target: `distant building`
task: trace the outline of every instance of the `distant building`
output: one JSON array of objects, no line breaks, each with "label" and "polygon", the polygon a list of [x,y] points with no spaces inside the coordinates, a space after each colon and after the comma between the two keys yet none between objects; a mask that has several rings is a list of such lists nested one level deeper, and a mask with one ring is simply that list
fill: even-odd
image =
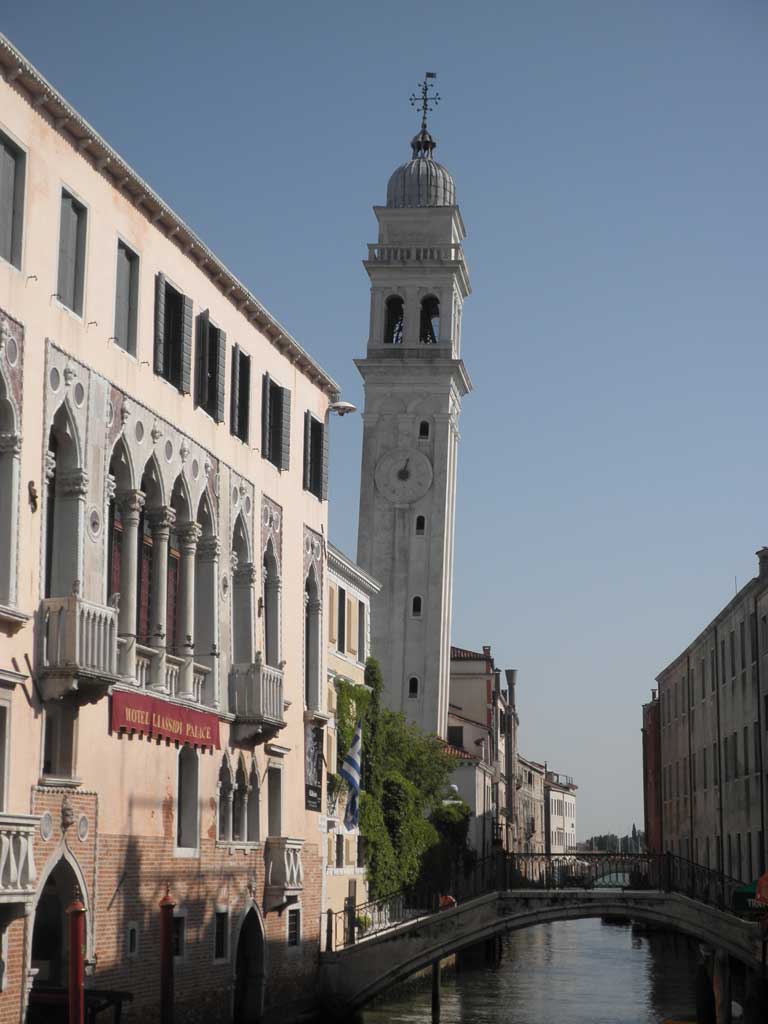
[{"label": "distant building", "polygon": [[545,827],[545,853],[554,855],[569,854],[576,849],[576,786],[572,777],[563,775],[547,770],[545,774],[544,787]]},{"label": "distant building", "polygon": [[643,705],[643,717],[642,740],[645,844],[650,853],[662,853],[662,787],[661,764],[660,705],[657,690],[653,690],[651,701]]},{"label": "distant building", "polygon": [[523,853],[545,853],[545,812],[544,808],[545,792],[545,766],[517,754],[517,771],[515,780],[517,815],[517,838],[516,851]]},{"label": "distant building", "polygon": [[[766,869],[766,746],[765,733],[768,711],[768,547],[758,551],[759,571],[728,603],[694,640],[658,676],[658,714],[647,725],[655,730],[660,749],[661,791],[661,847],[737,879],[752,880]],[[654,798],[647,788],[652,783],[646,772],[646,800]]]},{"label": "distant building", "polygon": [[[328,543],[328,591],[327,604],[328,614],[327,659],[328,691],[327,706],[330,716],[326,729],[326,762],[328,772],[336,778],[347,751],[338,747],[336,716],[338,691],[343,682],[358,686],[365,686],[365,663],[370,651],[371,618],[370,611],[371,597],[378,592],[379,584],[337,548]],[[329,784],[327,803],[327,842],[324,910],[342,911],[347,897],[359,904],[367,899],[364,851],[358,828],[346,829],[344,822],[347,796]]]},{"label": "distant building", "polygon": [[460,796],[469,804],[473,817],[470,829],[470,845],[481,857],[491,853],[493,841],[506,843],[507,799],[507,732],[509,724],[508,691],[501,688],[500,673],[495,667],[490,646],[486,646],[479,652],[453,646],[451,651],[450,698],[447,733],[449,747],[462,753],[452,781],[458,786]]}]

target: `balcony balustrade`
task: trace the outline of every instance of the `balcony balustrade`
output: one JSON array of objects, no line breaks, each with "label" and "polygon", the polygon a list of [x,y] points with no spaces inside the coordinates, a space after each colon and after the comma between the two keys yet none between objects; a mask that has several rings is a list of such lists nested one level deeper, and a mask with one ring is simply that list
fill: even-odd
[{"label": "balcony balustrade", "polygon": [[49,598],[42,601],[40,611],[41,626],[40,633],[40,688],[44,700],[56,699],[71,691],[76,691],[88,700],[97,700],[111,684],[120,680],[118,667],[117,611],[114,607],[100,605],[75,595],[61,598]]},{"label": "balcony balustrade", "polygon": [[31,816],[0,813],[0,905],[16,904],[15,912],[11,916],[21,916],[31,908],[36,885],[37,875],[33,855],[33,846],[35,831],[39,823],[39,818]]},{"label": "balcony balustrade", "polygon": [[234,737],[237,742],[245,741],[264,734],[273,735],[285,726],[283,694],[283,670],[265,664],[259,653],[254,663],[234,664],[230,674],[230,710],[235,714]]},{"label": "balcony balustrade", "polygon": [[413,262],[430,263],[463,262],[463,253],[461,244],[450,243],[445,245],[427,246],[389,245],[369,244],[368,248],[369,254],[368,258],[370,262],[381,263],[409,263]]},{"label": "balcony balustrade", "polygon": [[265,858],[265,903],[268,910],[296,901],[303,890],[303,871],[301,857],[304,840],[285,837],[267,837],[264,848]]}]

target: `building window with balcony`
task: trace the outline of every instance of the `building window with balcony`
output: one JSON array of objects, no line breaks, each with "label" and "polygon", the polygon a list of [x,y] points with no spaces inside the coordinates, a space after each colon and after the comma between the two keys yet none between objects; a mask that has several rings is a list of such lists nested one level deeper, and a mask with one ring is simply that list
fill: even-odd
[{"label": "building window with balcony", "polygon": [[230,430],[231,434],[247,444],[249,439],[250,413],[250,394],[251,358],[236,344],[233,349],[231,376],[230,414]]},{"label": "building window with balcony", "polygon": [[17,268],[21,266],[24,197],[26,163],[26,154],[4,133],[0,131],[0,257]]},{"label": "building window with balcony", "polygon": [[132,355],[136,356],[139,271],[139,257],[127,244],[119,240],[117,246],[114,340],[117,345]]},{"label": "building window with balcony", "polygon": [[198,757],[194,748],[185,743],[179,752],[177,767],[177,846],[178,850],[194,851],[198,847]]},{"label": "building window with balcony", "polygon": [[190,393],[191,364],[192,300],[171,285],[161,272],[156,275],[155,300],[154,371],[182,393]]},{"label": "building window with balcony", "polygon": [[288,470],[290,462],[291,393],[288,389],[280,386],[266,372],[262,380],[262,457],[267,459],[280,470]]},{"label": "building window with balcony", "polygon": [[226,333],[211,323],[208,309],[197,316],[196,368],[196,404],[217,422],[223,422],[224,418],[225,388]]},{"label": "building window with balcony", "polygon": [[303,483],[304,489],[315,495],[319,499],[323,501],[327,499],[328,458],[327,435],[327,427],[307,411],[304,416],[304,478]]},{"label": "building window with balcony", "polygon": [[87,215],[86,207],[64,188],[61,195],[57,296],[60,302],[77,315],[81,316],[83,311]]},{"label": "building window with balcony", "polygon": [[247,527],[242,515],[238,515],[233,532],[232,543],[232,560],[233,576],[232,599],[232,623],[233,663],[238,664],[251,664],[254,659],[253,624],[254,618],[254,598],[256,574],[250,554],[250,546]]}]

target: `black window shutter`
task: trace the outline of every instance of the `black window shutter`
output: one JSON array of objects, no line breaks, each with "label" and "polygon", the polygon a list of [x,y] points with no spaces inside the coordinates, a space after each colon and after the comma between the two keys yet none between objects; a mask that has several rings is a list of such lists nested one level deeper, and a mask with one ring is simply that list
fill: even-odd
[{"label": "black window shutter", "polygon": [[239,407],[239,386],[240,352],[239,347],[236,343],[233,347],[231,377],[230,410],[230,430],[231,434],[239,436],[240,425],[238,417]]},{"label": "black window shutter", "polygon": [[270,377],[268,373],[264,373],[262,380],[262,443],[261,441],[262,457],[270,459],[270,434],[269,430],[270,400]]},{"label": "black window shutter", "polygon": [[329,455],[329,431],[327,422],[321,426],[322,436],[322,464],[321,487],[320,497],[323,502],[328,499],[328,477]]},{"label": "black window shutter", "polygon": [[288,389],[282,388],[282,418],[280,438],[280,460],[279,469],[288,471],[290,463],[290,437],[291,415],[291,394]]},{"label": "black window shutter", "polygon": [[208,356],[210,326],[209,321],[209,311],[206,309],[197,315],[196,326],[195,377],[195,392],[194,399],[196,405],[205,405],[207,390]]},{"label": "black window shutter", "polygon": [[77,214],[74,207],[74,201],[71,197],[63,193],[61,203],[58,279],[57,289],[59,301],[74,311],[75,301],[75,290],[77,230],[78,223]]},{"label": "black window shutter", "polygon": [[156,374],[163,375],[164,367],[165,333],[165,306],[166,282],[164,273],[157,273],[155,283],[155,326],[154,349],[154,370]]},{"label": "black window shutter", "polygon": [[303,488],[309,491],[311,480],[311,461],[312,457],[311,448],[311,415],[309,411],[305,411],[304,418],[304,451],[303,474]]},{"label": "black window shutter", "polygon": [[182,336],[181,341],[181,376],[179,389],[181,393],[189,394],[191,390],[191,354],[192,338],[193,308],[192,299],[187,296],[183,296]]},{"label": "black window shutter", "polygon": [[218,333],[216,379],[216,421],[222,423],[225,418],[225,382],[226,360],[226,334],[223,330],[219,330]]},{"label": "black window shutter", "polygon": [[13,152],[0,140],[0,257],[10,262],[13,257],[14,198],[16,186],[17,160]]}]

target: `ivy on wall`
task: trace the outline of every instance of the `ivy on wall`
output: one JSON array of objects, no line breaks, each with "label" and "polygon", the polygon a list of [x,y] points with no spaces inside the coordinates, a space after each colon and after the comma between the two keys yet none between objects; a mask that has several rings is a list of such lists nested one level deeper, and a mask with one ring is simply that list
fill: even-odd
[{"label": "ivy on wall", "polygon": [[444,792],[455,763],[436,736],[423,733],[417,726],[407,723],[403,715],[383,708],[381,702],[382,679],[379,664],[373,659],[368,659],[365,672],[365,688],[341,680],[337,682],[338,695],[336,716],[339,760],[340,764],[351,744],[357,720],[363,718],[362,789],[360,803],[360,832],[364,839],[370,893],[373,898],[417,882],[427,865],[427,852],[441,845],[441,834],[429,818],[434,814],[439,822]]}]

